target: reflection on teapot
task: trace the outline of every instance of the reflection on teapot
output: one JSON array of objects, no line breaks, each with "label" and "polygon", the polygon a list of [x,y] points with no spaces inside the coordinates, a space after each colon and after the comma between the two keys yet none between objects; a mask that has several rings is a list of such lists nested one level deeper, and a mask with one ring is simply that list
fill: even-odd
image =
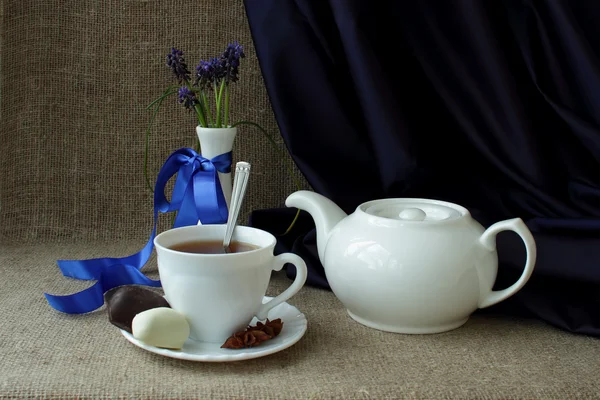
[{"label": "reflection on teapot", "polygon": [[[311,214],[316,224],[318,253],[332,291],[344,305],[352,318],[369,327],[392,332],[421,334],[442,332],[461,327],[476,309],[491,306],[513,295],[525,285],[533,271],[536,258],[536,245],[532,235],[521,219],[517,218],[499,222],[485,230],[464,207],[447,202],[427,199],[400,198],[369,201],[358,206],[354,213],[348,216],[336,205],[324,196],[308,191],[298,191],[286,198],[286,206],[299,208]],[[527,255],[524,271],[517,282],[504,290],[492,291],[496,277],[498,264],[495,238],[498,233],[509,229],[520,235],[525,244]]]}]

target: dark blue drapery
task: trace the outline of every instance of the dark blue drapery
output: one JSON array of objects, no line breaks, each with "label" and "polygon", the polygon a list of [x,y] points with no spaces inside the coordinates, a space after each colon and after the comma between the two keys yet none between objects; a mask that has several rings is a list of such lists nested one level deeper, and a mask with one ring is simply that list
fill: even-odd
[{"label": "dark blue drapery", "polygon": [[[245,0],[245,5],[258,57],[280,130],[293,158],[314,189],[350,212],[361,202],[382,197],[430,197],[455,202],[469,208],[475,218],[485,226],[502,219],[521,217],[533,232],[539,249],[535,273],[525,288],[512,298],[487,310],[533,316],[570,331],[600,336],[600,22],[600,2],[593,0],[418,1],[378,0]],[[328,287],[314,245],[314,225],[305,214],[292,234],[280,238],[278,250],[294,250],[310,264],[309,284]],[[520,275],[524,261],[524,248],[517,236],[506,232],[498,237],[500,264],[497,288],[506,287]],[[254,211],[250,224],[275,232],[282,232],[295,210],[278,209]]]}]

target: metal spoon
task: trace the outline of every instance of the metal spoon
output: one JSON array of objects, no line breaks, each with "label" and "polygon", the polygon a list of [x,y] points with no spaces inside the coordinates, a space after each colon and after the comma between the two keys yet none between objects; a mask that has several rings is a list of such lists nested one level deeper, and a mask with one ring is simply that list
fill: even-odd
[{"label": "metal spoon", "polygon": [[236,225],[240,210],[245,194],[251,166],[248,162],[241,161],[236,164],[230,207],[223,243],[225,253],[231,253],[230,243],[234,229]]}]

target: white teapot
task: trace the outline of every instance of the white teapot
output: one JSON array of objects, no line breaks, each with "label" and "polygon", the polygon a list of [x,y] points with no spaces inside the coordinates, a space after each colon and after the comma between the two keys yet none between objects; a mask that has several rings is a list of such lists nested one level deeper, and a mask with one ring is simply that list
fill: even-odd
[{"label": "white teapot", "polygon": [[[332,291],[347,309],[350,316],[361,324],[384,331],[414,334],[438,333],[457,328],[464,324],[476,309],[491,306],[513,295],[525,285],[533,271],[536,258],[536,246],[533,236],[520,217],[495,223],[486,230],[472,217],[466,208],[447,202],[427,199],[399,198],[369,201],[358,206],[349,217],[334,203],[322,195],[309,191],[297,191],[286,199],[286,206],[299,208],[311,214],[316,224],[318,253]],[[516,283],[506,289],[497,291],[492,290],[496,278],[498,263],[495,238],[498,232],[511,230],[519,234],[525,244],[527,255],[524,271]]]}]

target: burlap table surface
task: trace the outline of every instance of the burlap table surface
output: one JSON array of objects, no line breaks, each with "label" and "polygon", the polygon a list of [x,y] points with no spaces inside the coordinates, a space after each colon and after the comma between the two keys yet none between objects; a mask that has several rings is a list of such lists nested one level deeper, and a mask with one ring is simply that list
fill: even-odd
[{"label": "burlap table surface", "polygon": [[[74,397],[186,398],[256,398],[260,399],[329,398],[377,399],[382,398],[485,398],[489,399],[530,398],[556,399],[597,398],[600,392],[599,375],[600,345],[597,339],[565,333],[539,322],[499,316],[475,316],[463,327],[447,333],[432,335],[402,335],[377,331],[354,322],[345,312],[338,300],[329,292],[306,287],[289,301],[306,315],[309,324],[305,336],[295,345],[278,353],[258,359],[227,363],[207,363],[176,360],[147,352],[129,343],[108,320],[105,307],[87,315],[66,315],[49,308],[42,293],[67,294],[89,286],[60,276],[53,262],[57,256],[79,258],[105,255],[109,252],[119,255],[134,251],[139,244],[90,243],[66,245],[2,246],[0,254],[0,322],[0,397]],[[278,293],[291,282],[284,276],[276,275],[268,291],[270,295]],[[150,277],[157,278],[156,264],[153,259],[144,270]]]},{"label": "burlap table surface", "polygon": [[[234,96],[232,116],[257,122],[279,137],[252,43],[242,3],[238,0],[168,1],[109,0],[105,1],[39,1],[5,0],[0,3],[0,139],[3,146],[0,161],[0,398],[270,398],[598,398],[600,345],[597,339],[569,334],[536,321],[497,316],[474,316],[463,328],[439,335],[411,336],[379,332],[352,321],[332,293],[307,287],[291,300],[308,318],[308,331],[299,343],[275,355],[242,362],[217,364],[180,361],[148,353],[128,343],[108,321],[105,308],[80,316],[60,314],[48,306],[42,293],[68,294],[91,285],[61,277],[55,260],[128,255],[140,249],[150,233],[152,222],[152,196],[143,177],[144,133],[151,114],[143,109],[172,82],[163,60],[172,45],[185,50],[192,69],[199,59],[217,55],[229,41],[237,40],[246,46],[247,55]],[[254,209],[282,206],[285,197],[295,189],[277,156],[259,133],[242,127],[235,144],[234,159],[253,163],[253,175],[241,222]],[[149,175],[152,182],[166,156],[179,147],[194,145],[194,119],[172,100],[166,102],[158,115],[150,139]],[[280,274],[276,275],[268,294],[279,293],[290,281]],[[154,258],[143,270],[157,279]],[[158,230],[166,229],[169,218],[163,217]]]}]

